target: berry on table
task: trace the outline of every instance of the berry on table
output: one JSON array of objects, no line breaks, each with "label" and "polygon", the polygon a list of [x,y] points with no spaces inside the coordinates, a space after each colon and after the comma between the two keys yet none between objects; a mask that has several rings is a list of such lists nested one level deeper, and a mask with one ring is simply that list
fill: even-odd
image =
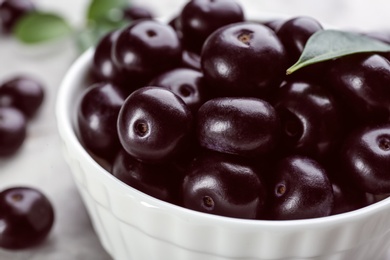
[{"label": "berry on table", "polygon": [[10,156],[17,152],[24,142],[26,135],[26,126],[27,122],[26,118],[23,113],[16,109],[12,107],[0,107],[0,157],[5,157]]},{"label": "berry on table", "polygon": [[28,13],[33,11],[35,10],[35,6],[32,1],[28,0],[4,0],[0,1],[0,30],[1,30],[6,33],[10,33],[14,27],[18,20]]},{"label": "berry on table", "polygon": [[33,117],[42,104],[44,99],[44,89],[43,84],[36,79],[31,77],[23,76],[17,76],[7,80],[0,85],[0,107],[7,106],[11,106],[17,108],[25,114],[29,118]]},{"label": "berry on table", "polygon": [[0,192],[0,223],[2,228],[0,230],[0,248],[11,249],[21,249],[30,247],[41,243],[48,235],[54,223],[54,210],[51,203],[44,194],[35,188],[25,187],[13,187]]}]

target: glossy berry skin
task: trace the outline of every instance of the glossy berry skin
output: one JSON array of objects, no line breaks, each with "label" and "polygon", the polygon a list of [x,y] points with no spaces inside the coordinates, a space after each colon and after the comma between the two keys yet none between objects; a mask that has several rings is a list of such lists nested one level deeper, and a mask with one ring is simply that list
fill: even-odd
[{"label": "glossy berry skin", "polygon": [[182,59],[181,66],[184,67],[201,71],[201,56],[193,52],[187,50],[183,50],[182,55]]},{"label": "glossy berry skin", "polygon": [[215,153],[201,155],[194,160],[188,171],[188,173],[184,178],[181,191],[184,207],[198,211],[222,216],[251,219],[261,218],[263,213],[266,199],[265,187],[260,177],[260,172],[250,163],[242,158],[225,154]]},{"label": "glossy berry skin", "polygon": [[[182,58],[180,66],[180,67],[184,67],[201,71],[201,62],[200,51],[198,52],[193,51],[188,49],[184,46],[183,45]],[[181,41],[183,40],[183,36],[181,23],[180,16],[176,16],[169,22],[169,26],[171,26],[175,31]]]},{"label": "glossy berry skin", "polygon": [[[303,16],[299,16],[283,21],[275,31],[285,48],[288,59],[288,65],[290,66],[296,63],[301,55],[308,40],[313,34],[323,29],[322,25],[318,21],[311,17]],[[327,71],[326,62],[321,62],[303,68],[288,76],[288,80],[303,80],[321,84],[327,80],[324,71]]]},{"label": "glossy berry skin", "polygon": [[386,29],[381,29],[379,30],[372,30],[360,31],[356,32],[358,33],[365,36],[381,41],[385,43],[390,44],[390,31]]},{"label": "glossy berry skin", "polygon": [[120,146],[116,128],[119,111],[126,97],[124,93],[115,85],[103,82],[95,84],[85,90],[80,99],[77,111],[77,119],[78,133],[82,142],[86,148],[96,155],[109,160],[116,154]]},{"label": "glossy berry skin", "polygon": [[112,174],[120,180],[132,187],[151,196],[161,200],[173,203],[177,203],[178,199],[179,182],[181,181],[181,174],[172,166],[168,164],[147,164],[136,159],[129,155],[123,148],[116,157],[112,166]]},{"label": "glossy berry skin", "polygon": [[334,200],[332,186],[325,170],[317,161],[305,156],[294,155],[286,157],[279,162],[272,178],[270,194],[270,219],[277,220],[285,220],[302,219],[322,217],[330,215],[333,207]]},{"label": "glossy berry skin", "polygon": [[137,81],[147,81],[159,74],[165,71],[176,67],[181,61],[182,50],[180,41],[173,28],[168,25],[149,19],[136,20],[129,26],[122,30],[115,43],[113,49],[113,58],[119,68],[124,71],[124,76]]},{"label": "glossy berry skin", "polygon": [[17,152],[24,142],[26,137],[26,133],[27,121],[25,116],[18,109],[11,107],[0,107],[0,157],[10,156]]},{"label": "glossy berry skin", "polygon": [[149,162],[163,162],[170,159],[179,153],[183,148],[187,142],[192,130],[193,121],[193,117],[190,110],[181,98],[169,90],[161,87],[144,87],[135,91],[127,98],[120,111],[117,124],[119,139],[124,149],[132,156],[142,161]]},{"label": "glossy berry skin", "polygon": [[119,69],[114,62],[112,58],[112,52],[113,46],[120,33],[120,30],[116,30],[111,32],[110,32],[103,37],[98,43],[94,52],[92,66],[92,70],[96,78],[100,81],[116,81],[122,82],[122,76]]},{"label": "glossy berry skin", "polygon": [[35,6],[32,1],[28,0],[4,0],[0,1],[0,29],[6,33],[10,33],[19,19],[28,13],[33,11],[35,10]]},{"label": "glossy berry skin", "polygon": [[275,32],[279,29],[279,27],[287,20],[283,19],[271,19],[273,20],[266,21],[261,24],[263,24],[271,29]]},{"label": "glossy berry skin", "polygon": [[290,66],[296,62],[297,62],[305,46],[308,39],[316,32],[322,30],[322,25],[316,20],[310,17],[300,16],[284,21],[275,32],[283,44],[285,48],[289,61]]},{"label": "glossy berry skin", "polygon": [[339,214],[352,211],[363,207],[369,205],[369,201],[368,197],[366,193],[349,182],[332,181],[332,186],[334,197],[334,205],[332,210],[331,215]]},{"label": "glossy berry skin", "polygon": [[[180,40],[182,40],[181,23],[180,16],[174,16],[168,23],[168,25],[172,27],[174,29]],[[185,47],[182,48],[185,49]]]},{"label": "glossy berry skin", "polygon": [[2,191],[0,194],[0,223],[2,224],[2,228],[0,232],[0,248],[10,249],[14,250],[27,248],[41,243],[48,235],[54,223],[54,210],[51,203],[44,194],[36,189],[27,187],[14,187]]},{"label": "glossy berry skin", "polygon": [[339,141],[340,134],[343,129],[341,122],[341,116],[336,102],[331,93],[321,86],[316,84],[298,81],[287,82],[280,87],[276,95],[274,106],[280,116],[281,124],[281,131],[282,135],[279,150],[289,153],[295,153],[304,154],[322,160],[335,148]]},{"label": "glossy berry skin", "polygon": [[220,95],[237,96],[252,96],[263,97],[275,90],[282,80],[285,73],[285,62],[286,56],[283,46],[273,31],[264,25],[248,22],[244,22],[226,26],[215,31],[207,40],[204,45],[202,52],[201,66],[205,77],[208,83],[213,90]]},{"label": "glossy berry skin", "polygon": [[360,122],[371,121],[379,121],[388,120],[390,113],[390,89],[387,87],[390,83],[390,62],[382,56],[376,54],[368,55],[358,55],[346,56],[335,61],[330,68],[329,75],[330,86],[338,97],[343,100],[344,105],[348,110],[348,114],[356,119]]},{"label": "glossy berry skin", "polygon": [[40,107],[43,102],[44,98],[44,88],[42,83],[35,79],[30,77],[23,76],[19,76],[13,78],[6,81],[0,85],[0,107],[9,106],[15,107],[24,113],[26,117],[30,118],[35,115],[37,111]]},{"label": "glossy berry skin", "polygon": [[241,155],[242,156],[255,157],[270,153],[275,147],[277,142],[279,131],[279,119],[275,110],[269,103],[263,100],[255,98],[234,98],[227,97],[223,98],[217,98],[207,101],[199,110],[197,114],[197,122],[196,129],[198,142],[203,147],[212,150],[225,153]]},{"label": "glossy berry skin", "polygon": [[329,71],[329,67],[332,66],[332,61],[324,61],[318,63],[312,64],[309,66],[304,67],[298,70],[293,73],[286,76],[285,79],[287,81],[304,81],[308,83],[314,83],[312,84],[322,85],[330,90],[331,88],[332,87],[327,87],[328,83],[328,77],[327,72]]},{"label": "glossy berry skin", "polygon": [[179,16],[180,30],[183,36],[183,43],[185,48],[199,54],[205,41],[208,36],[217,29],[226,25],[244,21],[244,14],[240,5],[235,0],[191,0],[183,8]]},{"label": "glossy berry skin", "polygon": [[358,186],[362,190],[374,194],[384,194],[390,192],[390,183],[389,172],[388,170],[390,166],[390,127],[389,123],[384,125],[366,126],[356,130],[350,134],[344,143],[340,153],[340,162],[344,173],[347,178]]},{"label": "glossy berry skin", "polygon": [[154,18],[154,14],[148,8],[140,6],[137,6],[133,4],[131,4],[131,5],[125,8],[124,8],[123,12],[124,18],[128,19],[131,21],[133,21],[143,19],[150,19]]},{"label": "glossy berry skin", "polygon": [[170,90],[180,97],[181,97],[194,114],[198,109],[209,97],[206,83],[203,77],[203,73],[192,69],[184,68],[177,68],[166,72],[153,79],[149,84],[151,86],[157,86],[166,88]]}]

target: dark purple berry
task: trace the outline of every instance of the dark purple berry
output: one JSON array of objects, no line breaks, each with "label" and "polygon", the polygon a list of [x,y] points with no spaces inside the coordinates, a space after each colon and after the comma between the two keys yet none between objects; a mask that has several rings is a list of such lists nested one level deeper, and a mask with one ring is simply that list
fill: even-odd
[{"label": "dark purple berry", "polygon": [[201,56],[193,52],[187,50],[183,50],[182,55],[182,66],[200,71],[201,71]]},{"label": "dark purple berry", "polygon": [[118,132],[120,141],[124,149],[132,156],[142,161],[151,162],[163,162],[175,156],[185,146],[192,131],[193,118],[190,110],[181,98],[169,90],[161,87],[143,87],[133,92],[126,100],[120,111],[118,119]]},{"label": "dark purple berry", "polygon": [[13,155],[23,144],[26,137],[26,125],[27,123],[24,114],[17,109],[12,107],[0,107],[0,157]]},{"label": "dark purple berry", "polygon": [[229,24],[240,22],[244,21],[244,14],[241,6],[235,0],[191,0],[183,7],[179,16],[182,35],[185,48],[199,54],[205,41],[209,35],[219,28]]},{"label": "dark purple berry", "polygon": [[181,61],[182,50],[180,41],[174,30],[168,25],[153,20],[145,19],[134,21],[130,26],[122,29],[113,47],[113,57],[115,62],[120,69],[124,71],[124,77],[130,78],[134,81],[144,82],[148,81],[153,77],[165,71],[176,67]]},{"label": "dark purple berry", "polygon": [[123,9],[124,18],[128,19],[132,21],[143,19],[150,19],[154,18],[154,15],[151,10],[145,7],[139,6],[138,6],[131,4],[131,5]]},{"label": "dark purple berry", "polygon": [[332,186],[334,197],[334,205],[332,211],[332,215],[343,213],[355,210],[363,207],[369,205],[370,201],[368,197],[367,193],[358,188],[354,185],[349,182],[332,181]]},{"label": "dark purple berry", "polygon": [[272,30],[265,26],[260,24],[248,22],[244,22],[226,26],[215,31],[207,40],[204,45],[202,52],[201,66],[205,77],[208,83],[217,95],[244,96],[250,96],[265,97],[271,92],[275,91],[283,79],[286,67],[285,65],[286,57],[283,45]]},{"label": "dark purple berry", "polygon": [[181,174],[172,166],[168,164],[150,164],[142,162],[132,157],[126,151],[122,150],[118,154],[112,166],[112,174],[120,180],[134,188],[158,199],[174,203],[178,201],[179,182],[181,179]]},{"label": "dark purple berry", "polygon": [[26,117],[32,117],[37,111],[41,105],[44,99],[44,89],[42,83],[30,77],[21,76],[19,77],[15,77],[4,82],[0,87],[0,107],[11,106],[17,108],[24,113]]},{"label": "dark purple berry", "polygon": [[110,83],[97,83],[85,90],[81,97],[80,103],[78,107],[77,114],[78,132],[82,142],[88,150],[89,149],[94,154],[109,160],[116,154],[120,147],[116,125],[119,111],[126,97],[118,87]]},{"label": "dark purple berry", "polygon": [[268,27],[274,31],[275,33],[279,28],[286,20],[284,19],[273,19],[262,23],[264,25]]},{"label": "dark purple berry", "polygon": [[121,81],[121,74],[119,69],[115,64],[112,58],[112,52],[113,46],[118,37],[120,33],[120,30],[116,30],[109,33],[102,38],[98,43],[94,52],[92,67],[93,72],[97,79],[101,81],[117,81],[117,80]]},{"label": "dark purple berry", "polygon": [[390,44],[390,31],[388,30],[379,30],[375,31],[369,31],[361,32],[361,34],[377,40],[381,41],[385,43]]},{"label": "dark purple berry", "polygon": [[273,107],[267,102],[263,100],[254,98],[234,98],[226,97],[224,98],[217,98],[207,101],[199,110],[197,116],[197,139],[201,146],[214,151],[252,157],[255,157],[269,153],[275,148],[279,133],[279,119]]},{"label": "dark purple berry", "polygon": [[166,72],[153,79],[149,84],[151,86],[157,86],[166,88],[170,90],[180,97],[195,114],[198,109],[209,97],[207,86],[202,73],[198,71],[192,69],[184,68],[177,68]]},{"label": "dark purple berry", "polygon": [[184,207],[198,211],[218,215],[240,218],[254,219],[262,216],[266,199],[265,187],[260,177],[259,171],[249,162],[242,158],[224,154],[214,153],[207,153],[196,158],[190,167],[182,185],[182,197]]},{"label": "dark purple berry", "polygon": [[14,27],[17,22],[25,15],[35,10],[35,6],[32,1],[28,0],[3,0],[1,1],[0,2],[0,29],[1,29],[6,33],[10,33]]},{"label": "dark purple berry", "polygon": [[279,220],[286,220],[322,217],[330,215],[333,208],[334,199],[333,194],[332,185],[324,168],[316,161],[308,157],[302,156],[290,156],[281,160],[277,166],[270,187],[270,207],[269,212],[270,219]]},{"label": "dark purple berry", "polygon": [[311,83],[296,81],[291,82],[287,82],[280,87],[277,92],[274,106],[280,116],[281,124],[281,138],[279,150],[285,153],[296,153],[303,154],[320,159],[324,159],[337,145],[339,141],[341,131],[343,130],[341,123],[341,117],[338,105],[330,92],[325,88],[319,85]]},{"label": "dark purple berry", "polygon": [[390,193],[390,174],[388,170],[390,167],[390,124],[383,124],[385,125],[368,126],[357,129],[351,133],[345,141],[341,150],[340,161],[343,171],[344,176],[352,183],[356,184],[361,190],[374,194],[386,194]]},{"label": "dark purple berry", "polygon": [[287,53],[289,61],[289,66],[297,62],[305,46],[308,39],[316,32],[322,30],[322,25],[316,20],[310,17],[303,16],[299,16],[285,21],[284,23],[280,25],[276,32],[277,35],[283,44]]},{"label": "dark purple berry", "polygon": [[24,249],[41,243],[48,235],[54,223],[54,210],[50,202],[45,195],[36,189],[25,187],[16,187],[3,190],[0,194],[0,221],[1,225],[0,234],[0,247],[7,249]]},{"label": "dark purple berry", "polygon": [[390,88],[386,86],[390,85],[390,62],[385,58],[377,54],[352,55],[340,58],[331,64],[329,74],[329,78],[330,86],[341,101],[344,107],[349,110],[348,116],[354,118],[357,122],[378,121],[388,120],[390,113]]}]

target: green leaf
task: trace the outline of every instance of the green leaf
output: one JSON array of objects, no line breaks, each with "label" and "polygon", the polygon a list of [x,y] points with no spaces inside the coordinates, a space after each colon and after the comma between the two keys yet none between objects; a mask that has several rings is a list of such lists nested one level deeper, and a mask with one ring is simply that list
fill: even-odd
[{"label": "green leaf", "polygon": [[127,5],[128,5],[128,0],[92,0],[88,8],[87,13],[87,19],[90,21],[95,21],[104,18],[110,18],[113,20],[117,20],[122,18],[120,13],[118,13],[118,10]]},{"label": "green leaf", "polygon": [[79,52],[82,53],[90,47],[96,45],[97,41],[95,32],[91,29],[83,29],[76,34],[75,42]]},{"label": "green leaf", "polygon": [[362,35],[354,33],[335,30],[321,30],[312,35],[307,42],[303,51],[298,61],[293,65],[287,69],[286,74],[290,74],[299,69],[312,64],[348,55],[356,53],[373,52],[390,52],[390,45],[375,39]]},{"label": "green leaf", "polygon": [[24,43],[30,44],[34,44],[43,42],[51,40],[68,35],[72,32],[70,25],[61,17],[53,13],[49,13],[41,12],[36,11],[28,14],[22,17],[17,23],[13,31],[13,35],[19,40]]}]

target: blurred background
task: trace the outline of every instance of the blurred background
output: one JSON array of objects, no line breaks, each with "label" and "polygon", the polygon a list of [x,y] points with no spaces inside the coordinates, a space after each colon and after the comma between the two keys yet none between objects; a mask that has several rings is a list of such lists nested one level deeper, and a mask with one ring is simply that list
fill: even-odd
[{"label": "blurred background", "polygon": [[[38,114],[30,123],[28,127],[28,136],[21,150],[11,158],[0,160],[0,189],[12,186],[26,185],[37,187],[45,193],[53,203],[56,213],[56,220],[55,225],[48,239],[40,246],[26,250],[12,251],[0,250],[0,260],[109,260],[110,258],[101,247],[96,237],[75,187],[68,167],[62,157],[60,142],[57,132],[55,117],[55,103],[57,91],[63,77],[69,67],[76,58],[80,54],[72,39],[68,37],[58,42],[33,46],[25,46],[12,37],[0,35],[0,82],[15,75],[31,75],[44,83],[46,94],[44,103]],[[240,0],[248,16],[254,18],[259,13],[269,12],[287,16],[308,15],[327,25],[348,29],[363,31],[390,31],[390,2],[386,0],[329,0],[325,1],[313,0]],[[85,19],[85,14],[90,0],[32,0],[39,10],[54,12],[60,14],[74,27],[83,26]],[[131,3],[148,8],[157,16],[173,17],[188,0],[132,0]]]},{"label": "blurred background", "polygon": [[[245,8],[247,13],[252,14],[258,12],[268,12],[279,13],[289,15],[309,15],[314,17],[320,21],[325,23],[345,27],[365,29],[390,29],[390,18],[388,14],[390,3],[386,0],[328,0],[324,1],[316,0],[290,0],[286,1],[280,0],[238,0]],[[50,0],[33,0],[40,6],[45,9],[52,10],[56,10],[65,14],[72,22],[77,23],[81,22],[85,9],[88,4],[89,0],[58,0],[54,1]],[[157,16],[163,16],[170,15],[178,12],[181,7],[188,1],[186,0],[130,0],[132,3],[151,8]]]}]

